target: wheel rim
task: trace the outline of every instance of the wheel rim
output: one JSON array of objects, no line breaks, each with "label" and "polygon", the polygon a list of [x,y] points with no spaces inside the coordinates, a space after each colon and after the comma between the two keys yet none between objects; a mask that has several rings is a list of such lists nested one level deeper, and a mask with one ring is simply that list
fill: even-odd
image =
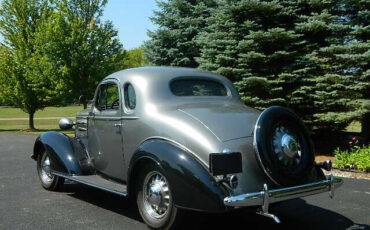
[{"label": "wheel rim", "polygon": [[143,188],[143,200],[145,211],[153,218],[157,219],[161,219],[165,217],[169,210],[172,200],[167,180],[163,175],[157,172],[150,172],[146,177],[144,181]]},{"label": "wheel rim", "polygon": [[51,173],[50,164],[50,159],[48,155],[49,154],[44,154],[41,160],[40,165],[40,177],[43,183],[47,184],[51,183],[54,177]]},{"label": "wheel rim", "polygon": [[278,126],[275,130],[273,134],[273,147],[276,157],[281,163],[283,165],[287,167],[296,168],[301,162],[302,158],[301,147],[295,136],[290,130],[283,126]]}]

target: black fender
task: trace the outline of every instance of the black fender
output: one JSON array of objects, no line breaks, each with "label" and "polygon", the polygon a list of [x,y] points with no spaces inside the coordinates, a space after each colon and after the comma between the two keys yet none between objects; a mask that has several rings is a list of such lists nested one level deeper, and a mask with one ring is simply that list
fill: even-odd
[{"label": "black fender", "polygon": [[82,175],[81,164],[80,166],[79,160],[76,156],[72,143],[71,138],[64,134],[56,132],[44,132],[36,139],[34,147],[34,152],[32,158],[37,160],[37,156],[40,152],[40,148],[42,148],[48,153],[51,160],[51,169],[59,172],[63,172],[72,175]]},{"label": "black fender", "polygon": [[190,153],[173,143],[166,140],[158,139],[152,139],[144,142],[137,150],[131,159],[128,171],[128,191],[130,192],[135,185],[136,180],[135,179],[140,169],[140,162],[150,161],[155,163],[164,171],[170,185],[175,206],[179,208],[193,210],[211,212],[221,212],[227,210],[222,200],[229,195],[225,188],[218,184],[205,166],[201,163]]}]

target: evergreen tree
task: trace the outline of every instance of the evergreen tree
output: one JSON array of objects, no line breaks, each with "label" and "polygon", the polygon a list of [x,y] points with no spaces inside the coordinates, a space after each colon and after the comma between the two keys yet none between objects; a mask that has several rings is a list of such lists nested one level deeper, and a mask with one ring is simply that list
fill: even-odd
[{"label": "evergreen tree", "polygon": [[148,35],[152,39],[145,43],[145,59],[151,64],[158,65],[195,67],[199,66],[195,59],[200,56],[199,51],[199,47],[195,40],[198,34],[206,25],[205,20],[209,15],[209,10],[215,6],[214,0],[170,0],[166,1],[157,1],[160,10],[154,12],[155,16],[151,18],[153,23],[160,27],[155,31],[149,31]]},{"label": "evergreen tree", "polygon": [[341,54],[339,58],[347,63],[349,68],[356,78],[353,83],[355,91],[361,93],[361,97],[357,98],[360,105],[358,109],[360,115],[362,134],[365,141],[370,142],[370,39],[370,2],[365,0],[344,0],[344,4],[345,14],[348,19],[348,22],[352,29],[347,40],[351,40],[348,48],[349,54]]},{"label": "evergreen tree", "polygon": [[[202,69],[212,71],[226,76],[235,83],[243,100],[249,105],[262,109],[272,105],[283,105],[291,108],[300,115],[311,129],[334,132],[341,130],[358,116],[358,112],[354,111],[358,106],[356,99],[364,92],[364,87],[352,84],[360,81],[351,70],[353,66],[340,60],[340,54],[338,47],[353,51],[353,43],[349,43],[347,37],[353,27],[343,21],[344,16],[340,11],[341,4],[340,0],[324,1],[295,1],[291,0],[271,1],[243,0],[238,1],[228,0],[218,0],[218,7],[213,10],[207,21],[208,26],[198,38],[198,43],[201,48],[201,57],[197,59]],[[360,67],[366,71],[368,67]],[[359,51],[365,52],[366,48]]]}]

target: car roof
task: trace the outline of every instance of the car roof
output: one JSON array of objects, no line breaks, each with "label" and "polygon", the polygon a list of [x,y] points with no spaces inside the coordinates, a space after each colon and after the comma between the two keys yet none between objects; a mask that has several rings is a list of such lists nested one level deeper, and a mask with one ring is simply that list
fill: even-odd
[{"label": "car roof", "polygon": [[160,80],[165,81],[169,81],[177,77],[205,77],[217,79],[220,81],[229,81],[225,77],[208,72],[192,68],[178,67],[168,67],[162,66],[158,67],[152,66],[145,67],[133,68],[116,72],[106,77],[104,80],[114,78],[120,81],[124,81],[128,78],[133,78],[131,77],[139,76],[143,78],[149,78],[156,81],[156,78],[160,78]]}]

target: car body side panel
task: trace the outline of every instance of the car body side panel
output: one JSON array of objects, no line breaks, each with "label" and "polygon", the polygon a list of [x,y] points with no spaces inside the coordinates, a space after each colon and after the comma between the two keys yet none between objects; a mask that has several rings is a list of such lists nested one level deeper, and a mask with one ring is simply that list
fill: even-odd
[{"label": "car body side panel", "polygon": [[165,140],[153,139],[143,143],[138,149],[131,160],[129,170],[130,179],[135,177],[131,174],[134,170],[134,166],[142,159],[147,158],[156,162],[162,168],[165,173],[170,185],[170,189],[173,196],[174,203],[177,207],[194,210],[214,212],[221,211],[225,211],[226,208],[223,204],[223,199],[228,193],[223,187],[218,185],[218,184],[205,167],[190,154],[178,146]]},{"label": "car body side panel", "polygon": [[55,132],[44,132],[36,139],[34,153],[34,159],[38,159],[36,157],[39,153],[37,148],[41,146],[41,144],[49,155],[52,160],[53,164],[51,166],[52,170],[54,170],[67,173],[71,175],[82,175],[82,170],[78,158],[74,152],[72,144],[69,137],[61,133]]}]

